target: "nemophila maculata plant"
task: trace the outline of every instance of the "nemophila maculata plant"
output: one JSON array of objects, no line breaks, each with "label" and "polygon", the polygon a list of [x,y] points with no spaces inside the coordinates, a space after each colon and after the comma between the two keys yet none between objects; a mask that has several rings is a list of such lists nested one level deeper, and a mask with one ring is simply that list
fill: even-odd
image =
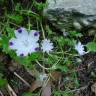
[{"label": "nemophila maculata plant", "polygon": [[[44,17],[42,13],[43,8],[48,4],[40,3],[39,3],[34,0],[30,7],[29,6],[25,7],[19,2],[16,3],[16,1],[13,2],[13,5],[16,4],[16,6],[11,6],[14,8],[10,11],[6,9],[8,11],[4,11],[4,16],[5,17],[1,16],[3,19],[0,18],[1,21],[0,22],[1,27],[0,28],[1,29],[0,46],[2,48],[2,52],[9,56],[17,62],[21,64],[26,68],[30,70],[34,69],[37,70],[36,68],[37,64],[42,70],[42,73],[45,69],[47,72],[47,73],[43,75],[40,75],[40,78],[43,80],[42,78],[46,77],[47,78],[52,71],[58,70],[62,72],[63,73],[70,73],[70,69],[72,74],[71,76],[64,77],[66,82],[69,79],[75,83],[72,86],[78,87],[79,86],[79,82],[77,79],[77,73],[75,68],[78,64],[82,62],[81,57],[86,54],[90,52],[96,52],[96,36],[94,36],[94,40],[93,41],[86,44],[87,45],[82,44],[82,42],[77,38],[81,38],[83,36],[80,32],[74,31],[66,32],[62,33],[62,36],[58,35],[57,33],[52,31],[50,26],[44,22]],[[58,92],[57,90],[52,93],[54,94],[59,94],[60,96],[64,93]],[[24,96],[31,96],[31,93],[25,93]],[[68,85],[66,83],[65,86],[67,90]],[[3,6],[3,2],[8,2],[3,0],[2,0],[2,4]],[[87,51],[84,50],[84,47],[88,48],[87,49]],[[33,6],[35,7],[34,11],[32,11]],[[5,78],[3,83],[5,84],[6,82]],[[65,92],[64,94],[66,95],[67,93]],[[69,95],[67,96],[71,96],[73,95]],[[1,81],[2,79],[2,78],[0,79]]]}]

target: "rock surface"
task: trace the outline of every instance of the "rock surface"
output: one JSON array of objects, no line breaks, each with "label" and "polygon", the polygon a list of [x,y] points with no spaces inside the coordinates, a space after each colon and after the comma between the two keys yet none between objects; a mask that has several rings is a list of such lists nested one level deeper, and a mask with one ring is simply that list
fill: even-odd
[{"label": "rock surface", "polygon": [[45,14],[47,14],[48,18],[52,23],[55,26],[62,31],[66,30],[64,29],[69,29],[73,27],[75,23],[75,27],[82,28],[81,26],[78,27],[79,24],[77,23],[80,23],[80,25],[89,26],[92,22],[96,20],[96,0],[47,0],[48,2],[48,6],[44,11]]},{"label": "rock surface", "polygon": [[48,9],[52,9],[55,10],[57,8],[64,9],[66,11],[73,11],[71,10],[79,12],[83,14],[90,15],[96,15],[96,0],[48,0],[49,5],[48,8]]}]

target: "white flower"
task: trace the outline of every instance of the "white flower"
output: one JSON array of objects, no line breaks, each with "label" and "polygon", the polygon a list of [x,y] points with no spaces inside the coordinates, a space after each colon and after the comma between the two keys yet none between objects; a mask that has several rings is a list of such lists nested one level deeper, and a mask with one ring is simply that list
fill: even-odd
[{"label": "white flower", "polygon": [[39,75],[39,79],[42,81],[46,80],[48,76],[46,75],[48,74],[43,74],[45,73]]},{"label": "white flower", "polygon": [[39,32],[35,30],[31,30],[29,33],[25,28],[20,28],[17,30],[15,30],[15,35],[16,37],[10,39],[9,42],[9,47],[14,50],[16,50],[17,56],[28,56],[26,55],[33,53],[31,52],[36,52],[38,50],[39,46],[38,42],[39,38]]},{"label": "white flower", "polygon": [[42,39],[41,48],[43,51],[44,52],[50,53],[48,52],[52,51],[53,47],[53,43],[50,43],[52,42],[48,39],[44,39],[43,41]]},{"label": "white flower", "polygon": [[78,42],[75,46],[75,48],[79,54],[79,55],[83,55],[87,53],[84,51],[84,45],[81,44],[81,42]]},{"label": "white flower", "polygon": [[64,30],[63,34],[65,37],[68,36],[68,32],[65,32]]}]

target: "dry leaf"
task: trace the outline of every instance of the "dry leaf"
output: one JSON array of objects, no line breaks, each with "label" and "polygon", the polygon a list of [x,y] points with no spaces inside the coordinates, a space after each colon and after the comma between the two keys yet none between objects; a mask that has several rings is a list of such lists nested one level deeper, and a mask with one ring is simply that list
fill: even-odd
[{"label": "dry leaf", "polygon": [[51,74],[51,75],[54,80],[58,80],[61,76],[61,72],[57,71],[53,71]]},{"label": "dry leaf", "polygon": [[30,89],[28,90],[31,92],[32,92],[37,89],[37,88],[42,87],[42,82],[40,81],[34,81],[32,84]]},{"label": "dry leaf", "polygon": [[96,96],[96,83],[94,83],[91,87],[92,92],[94,92]]},{"label": "dry leaf", "polygon": [[40,96],[51,96],[51,82],[50,81],[46,84],[47,85],[43,87],[42,90],[42,95]]}]

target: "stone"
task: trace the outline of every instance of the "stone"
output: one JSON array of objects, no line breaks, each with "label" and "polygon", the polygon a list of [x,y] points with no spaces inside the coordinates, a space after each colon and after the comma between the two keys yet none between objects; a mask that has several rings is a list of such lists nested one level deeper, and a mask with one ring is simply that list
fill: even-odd
[{"label": "stone", "polygon": [[[49,5],[45,8],[44,13],[48,18],[48,19],[53,25],[54,26],[59,29],[61,30],[59,31],[69,30],[73,28],[74,28],[74,23],[76,28],[76,26],[79,27],[76,29],[81,28],[83,28],[80,26],[88,26],[92,25],[92,21],[93,23],[96,19],[96,0],[47,0],[48,4]],[[75,24],[79,24],[77,25]]]},{"label": "stone", "polygon": [[54,10],[57,9],[57,8],[66,10],[67,11],[73,11],[71,10],[76,11],[83,14],[90,15],[96,15],[96,0],[48,0],[48,5],[49,3],[48,8],[49,9],[53,10],[52,9]]}]

